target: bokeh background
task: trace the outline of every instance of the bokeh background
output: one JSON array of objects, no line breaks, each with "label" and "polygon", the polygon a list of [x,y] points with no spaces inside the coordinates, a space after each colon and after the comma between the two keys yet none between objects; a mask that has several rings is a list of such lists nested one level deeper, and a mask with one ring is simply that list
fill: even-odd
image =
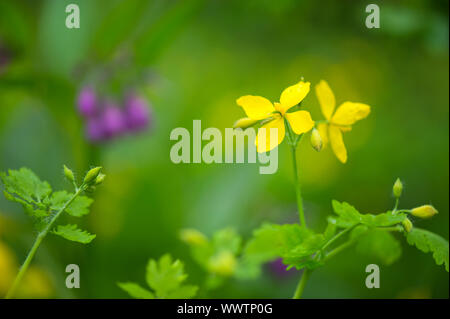
[{"label": "bokeh background", "polygon": [[[129,280],[143,283],[146,262],[167,252],[185,261],[190,283],[204,281],[204,273],[193,261],[177,233],[184,227],[196,228],[209,235],[226,226],[232,226],[246,238],[264,221],[289,222],[297,219],[289,149],[285,143],[279,147],[279,171],[273,175],[259,175],[258,164],[173,164],[169,159],[171,129],[185,127],[192,131],[192,120],[201,118],[203,127],[217,127],[223,131],[244,114],[234,101],[240,95],[255,94],[277,100],[282,89],[297,82],[301,76],[314,84],[325,78],[334,91],[338,104],[347,100],[365,102],[373,107],[369,118],[359,123],[344,137],[349,153],[349,163],[341,165],[329,149],[317,153],[305,142],[301,148],[300,170],[308,223],[317,230],[325,228],[325,216],[331,213],[331,199],[346,200],[368,214],[392,209],[391,186],[398,176],[404,181],[405,189],[400,205],[406,209],[431,202],[441,213],[431,220],[417,222],[419,226],[449,238],[449,116],[448,1],[356,1],[234,0],[132,1],[80,0],[14,1],[0,0],[0,171],[27,166],[57,188],[69,188],[62,175],[62,165],[66,164],[81,174],[92,165],[103,165],[108,178],[96,194],[92,213],[79,224],[98,236],[88,247],[49,235],[34,260],[34,276],[30,275],[28,297],[126,298],[126,294],[117,287],[116,282]],[[381,268],[381,288],[369,290],[365,286],[365,266],[373,261],[350,250],[335,258],[333,263],[314,272],[303,296],[310,298],[449,298],[449,278],[443,267],[435,266],[432,257],[409,246],[402,239],[403,255],[398,263]],[[116,98],[131,88],[145,98],[152,112],[152,123],[146,131],[92,144],[84,132],[84,121],[76,109],[77,94],[87,85],[93,85],[105,96]],[[24,258],[34,238],[30,222],[19,205],[10,204],[0,197],[0,242],[4,253],[0,264],[18,265]],[[260,279],[248,281],[230,280],[210,297],[255,298],[290,298],[300,275],[294,272],[281,277],[267,268]],[[65,289],[65,264],[76,263],[81,267],[81,289]],[[81,29],[65,28],[65,6],[70,3],[78,4],[81,11]],[[365,6],[377,2],[381,11],[381,29],[367,29]],[[317,100],[312,90],[304,103],[315,119],[321,118]],[[6,285],[8,274],[4,271],[0,276],[0,289]]]}]

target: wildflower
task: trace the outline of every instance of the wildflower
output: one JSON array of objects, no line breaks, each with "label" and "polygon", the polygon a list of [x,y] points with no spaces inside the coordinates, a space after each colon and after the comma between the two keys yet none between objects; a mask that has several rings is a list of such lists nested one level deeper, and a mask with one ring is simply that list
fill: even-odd
[{"label": "wildflower", "polygon": [[370,111],[370,106],[360,103],[349,102],[349,101],[342,103],[335,112],[335,108],[336,104],[334,95],[326,81],[322,80],[315,88],[322,112],[325,118],[325,123],[318,124],[318,129],[325,145],[329,141],[336,156],[342,163],[346,163],[347,159],[347,151],[343,139],[342,133],[351,130],[353,124],[369,115]]},{"label": "wildflower", "polygon": [[150,119],[150,115],[148,103],[143,99],[135,95],[131,95],[126,99],[125,104],[125,110],[124,110],[126,121],[127,128],[131,131],[139,131],[147,128]]},{"label": "wildflower", "polygon": [[[248,118],[242,119],[237,122],[240,124],[250,120],[257,121],[262,121],[262,125],[258,133],[255,143],[259,153],[270,151],[281,143],[285,136],[285,120],[287,121],[294,132],[298,135],[309,131],[314,127],[314,123],[309,112],[304,110],[289,113],[288,110],[300,103],[310,91],[310,83],[301,81],[300,82],[285,89],[280,96],[280,102],[273,103],[264,97],[248,95],[240,97],[236,102],[243,108]],[[276,145],[271,145],[270,140],[270,128],[276,128],[278,132],[277,141]],[[265,145],[258,145],[258,137],[261,133],[261,129],[266,129],[266,141]]]},{"label": "wildflower", "polygon": [[97,110],[97,98],[96,94],[92,88],[90,87],[84,87],[79,94],[77,103],[80,114],[86,117],[94,116],[96,114]]},{"label": "wildflower", "polygon": [[437,214],[439,212],[431,205],[422,205],[422,206],[414,208],[410,212],[412,215],[421,218],[429,218]]},{"label": "wildflower", "polygon": [[107,101],[102,112],[101,121],[102,128],[104,133],[107,138],[111,138],[117,136],[122,133],[123,133],[126,128],[126,124],[123,112],[114,102]]}]

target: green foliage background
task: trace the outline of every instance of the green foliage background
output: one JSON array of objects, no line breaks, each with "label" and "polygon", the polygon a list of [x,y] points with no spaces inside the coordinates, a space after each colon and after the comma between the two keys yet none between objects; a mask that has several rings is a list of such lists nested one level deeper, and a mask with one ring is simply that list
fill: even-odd
[{"label": "green foliage background", "polygon": [[[108,178],[96,194],[92,212],[82,224],[98,235],[89,246],[70,244],[58,238],[48,238],[34,260],[51,272],[56,297],[110,298],[127,296],[115,283],[119,281],[142,282],[148,257],[157,258],[168,252],[184,261],[190,284],[201,282],[204,274],[190,257],[185,245],[178,238],[179,229],[186,227],[196,228],[209,235],[225,226],[233,226],[246,238],[264,221],[280,223],[297,221],[289,150],[285,144],[280,147],[278,172],[273,175],[260,175],[256,164],[173,164],[169,159],[171,129],[178,127],[192,128],[192,120],[201,118],[203,127],[227,128],[243,114],[234,99],[245,94],[262,95],[276,101],[281,90],[299,80],[300,75],[314,84],[325,78],[334,91],[338,104],[347,100],[364,102],[372,106],[372,114],[344,137],[350,157],[346,165],[339,164],[329,148],[317,154],[306,142],[302,145],[300,165],[308,225],[321,230],[326,226],[325,216],[331,213],[331,200],[347,201],[365,213],[383,212],[393,207],[391,187],[397,176],[406,184],[401,207],[410,208],[430,202],[441,212],[434,218],[416,224],[449,239],[449,128],[448,1],[416,1],[376,2],[381,8],[381,29],[367,29],[364,24],[367,1],[268,1],[204,1],[200,0],[180,1],[94,1],[80,0],[14,1],[0,0],[0,42],[14,53],[12,61],[0,75],[0,171],[27,166],[57,188],[67,187],[57,169],[65,163],[81,173],[92,165],[103,165]],[[143,135],[126,137],[99,147],[90,146],[84,139],[81,120],[75,109],[76,94],[83,82],[76,71],[85,68],[92,70],[108,62],[118,52],[132,52],[135,56],[134,63],[119,71],[125,77],[147,69],[152,75],[148,82],[137,81],[154,107],[155,128]],[[448,298],[448,274],[443,267],[436,267],[430,257],[403,242],[403,255],[399,262],[381,268],[381,289],[365,289],[365,265],[375,262],[350,250],[335,258],[333,263],[314,272],[303,296],[311,298],[390,298],[405,297]],[[299,274],[279,279],[267,270],[260,279],[248,282],[231,280],[211,297],[254,298],[286,298],[292,296]],[[29,222],[19,208],[0,198],[0,237],[23,259],[34,237]],[[72,292],[64,287],[65,264],[79,263],[82,275],[81,289]],[[81,29],[66,30],[64,7],[71,2],[79,4],[81,11]],[[316,119],[322,117],[313,90],[303,103]],[[110,87],[113,92],[122,89],[120,75]]]}]

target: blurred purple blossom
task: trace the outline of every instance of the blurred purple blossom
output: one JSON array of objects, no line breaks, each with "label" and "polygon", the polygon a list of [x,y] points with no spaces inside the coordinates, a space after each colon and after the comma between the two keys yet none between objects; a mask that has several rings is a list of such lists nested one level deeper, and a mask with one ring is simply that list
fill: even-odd
[{"label": "blurred purple blossom", "polygon": [[286,268],[289,267],[283,263],[281,258],[278,259],[269,263],[268,264],[269,271],[276,277],[280,278],[287,277],[292,276],[290,275],[296,274],[297,271],[294,269],[287,270]]},{"label": "blurred purple blossom", "polygon": [[126,99],[125,106],[125,112],[127,128],[132,131],[139,131],[147,128],[150,120],[150,112],[148,104],[145,100],[135,95],[131,95]]},{"label": "blurred purple blossom", "polygon": [[101,114],[101,120],[104,132],[107,138],[111,138],[117,136],[122,133],[123,133],[126,128],[126,123],[124,114],[121,108],[118,107],[115,103],[111,102],[107,102],[104,107]]},{"label": "blurred purple blossom", "polygon": [[95,115],[97,110],[97,97],[95,91],[90,87],[84,87],[79,94],[77,103],[78,107],[78,110],[82,116],[89,117]]},{"label": "blurred purple blossom", "polygon": [[135,94],[130,94],[125,100],[123,108],[112,100],[106,100],[99,97],[92,87],[85,86],[80,92],[77,101],[77,108],[80,114],[84,117],[86,134],[87,139],[92,142],[103,142],[120,136],[128,132],[134,133],[147,129],[151,123],[151,110],[149,104],[142,98]]}]

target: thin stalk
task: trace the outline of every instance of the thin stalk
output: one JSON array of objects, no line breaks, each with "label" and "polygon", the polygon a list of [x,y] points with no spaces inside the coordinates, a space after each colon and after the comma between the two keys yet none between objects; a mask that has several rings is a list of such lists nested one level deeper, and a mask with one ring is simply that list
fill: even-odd
[{"label": "thin stalk", "polygon": [[306,268],[303,272],[301,279],[298,284],[296,290],[294,294],[293,299],[301,299],[302,297],[303,292],[305,288],[307,280],[308,280],[311,274],[311,270],[307,269]]},{"label": "thin stalk", "polygon": [[294,175],[294,180],[296,191],[297,206],[299,214],[300,224],[302,226],[306,229],[307,227],[304,215],[303,203],[301,190],[301,186],[299,181],[297,164],[296,151],[296,147],[292,145],[291,149],[293,165]]},{"label": "thin stalk", "polygon": [[22,280],[24,275],[28,268],[38,248],[43,240],[46,236],[57,219],[62,213],[84,189],[83,185],[78,189],[77,189],[75,193],[64,205],[52,218],[45,228],[39,233],[37,237],[24,262],[20,268],[18,273],[14,281],[5,298],[7,299],[11,299],[15,293],[19,285]]},{"label": "thin stalk", "polygon": [[323,261],[325,262],[336,255],[337,254],[344,250],[353,244],[354,242],[355,241],[352,240],[348,241],[335,248],[335,249],[329,252],[326,256]]}]

